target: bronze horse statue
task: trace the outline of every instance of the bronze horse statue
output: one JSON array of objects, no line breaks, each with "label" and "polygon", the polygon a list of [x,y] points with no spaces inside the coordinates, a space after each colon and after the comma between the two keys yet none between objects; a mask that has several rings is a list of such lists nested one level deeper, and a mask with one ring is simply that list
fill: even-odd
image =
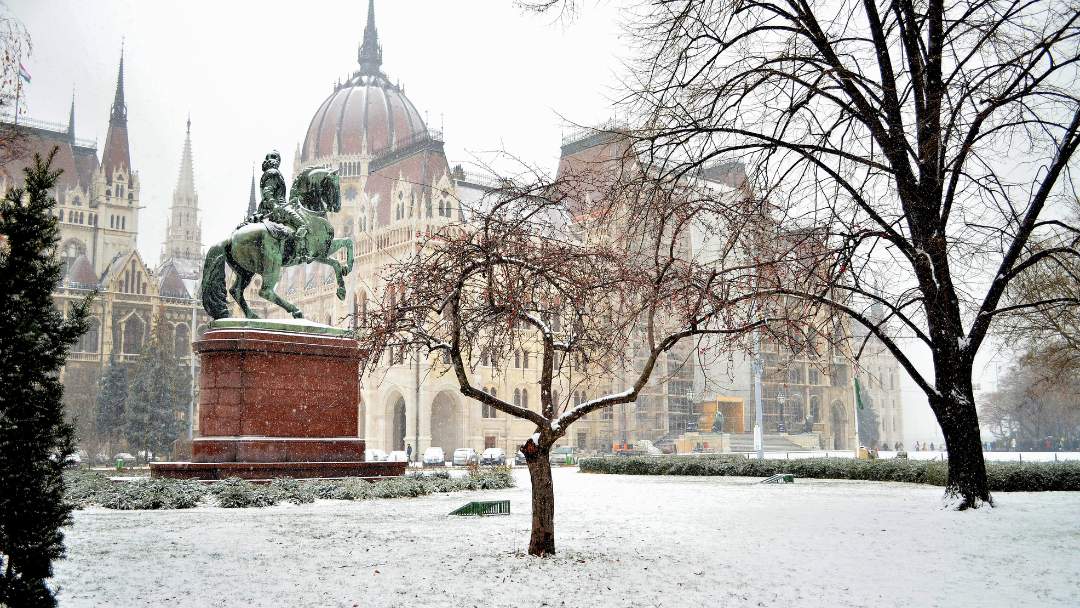
[{"label": "bronze horse statue", "polygon": [[[247,318],[258,318],[245,300],[244,291],[256,274],[261,275],[262,283],[258,293],[263,298],[285,309],[295,318],[304,318],[301,310],[276,293],[275,288],[280,278],[282,268],[306,263],[305,250],[312,261],[328,265],[334,270],[337,283],[337,297],[344,301],[346,292],[343,278],[352,270],[354,259],[353,244],[350,239],[336,239],[333,227],[326,219],[327,213],[339,212],[341,206],[339,177],[336,171],[322,167],[305,168],[294,180],[289,203],[304,219],[308,229],[303,241],[307,248],[302,248],[266,222],[256,222],[242,225],[223,241],[210,247],[205,257],[201,289],[204,309],[214,319],[229,317],[226,287],[226,265],[233,270],[236,279],[228,292]],[[346,249],[348,262],[343,266],[330,256],[342,248]]]}]

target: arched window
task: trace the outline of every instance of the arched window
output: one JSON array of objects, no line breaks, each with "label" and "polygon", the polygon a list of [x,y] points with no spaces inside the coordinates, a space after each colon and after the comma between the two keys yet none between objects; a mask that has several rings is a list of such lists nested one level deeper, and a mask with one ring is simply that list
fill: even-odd
[{"label": "arched window", "polygon": [[810,397],[810,417],[814,422],[818,422],[820,419],[820,398],[816,395]]},{"label": "arched window", "polygon": [[77,352],[93,353],[98,351],[100,324],[96,317],[88,317],[88,329],[81,337],[74,350]]},{"label": "arched window", "polygon": [[527,370],[530,366],[530,351],[524,351],[522,359],[523,363],[523,368]]},{"label": "arched window", "polygon": [[521,368],[521,350],[515,350],[514,355],[514,368]]},{"label": "arched window", "polygon": [[529,407],[529,403],[528,392],[524,388],[521,392],[521,407],[528,409]]},{"label": "arched window", "polygon": [[515,406],[520,407],[522,402],[521,395],[521,389],[514,389],[514,397],[513,401]]},{"label": "arched window", "polygon": [[185,324],[181,323],[176,326],[175,330],[173,347],[175,356],[179,357],[183,357],[189,354],[191,343],[189,327]]},{"label": "arched window", "polygon": [[123,353],[128,354],[138,354],[142,351],[145,328],[145,324],[138,316],[132,315],[124,322],[123,329]]},{"label": "arched window", "polygon": [[444,215],[444,203],[442,199],[441,198],[438,202],[438,214],[440,217]]}]

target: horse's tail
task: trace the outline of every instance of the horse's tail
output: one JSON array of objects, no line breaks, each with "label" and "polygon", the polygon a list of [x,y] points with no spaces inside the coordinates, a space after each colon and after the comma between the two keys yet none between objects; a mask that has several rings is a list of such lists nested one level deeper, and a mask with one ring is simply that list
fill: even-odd
[{"label": "horse's tail", "polygon": [[208,314],[216,320],[229,316],[226,286],[226,272],[227,250],[230,242],[226,240],[209,248],[205,257],[202,278],[202,300],[204,308]]}]

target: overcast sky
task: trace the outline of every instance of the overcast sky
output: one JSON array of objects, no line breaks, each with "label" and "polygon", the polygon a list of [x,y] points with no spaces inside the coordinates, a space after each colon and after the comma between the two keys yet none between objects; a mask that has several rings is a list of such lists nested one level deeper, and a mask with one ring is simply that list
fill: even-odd
[{"label": "overcast sky", "polygon": [[[253,166],[273,147],[282,151],[287,175],[314,112],[332,91],[332,84],[354,72],[366,18],[366,0],[330,1],[323,0],[242,2],[34,0],[6,0],[11,12],[25,23],[33,39],[33,55],[25,62],[33,77],[25,99],[30,117],[66,124],[74,88],[77,137],[97,140],[103,149],[122,42],[125,55],[125,83],[132,162],[141,179],[140,251],[152,267],[158,262],[170,202],[177,177],[187,115],[191,115],[196,184],[200,199],[204,246],[222,239],[244,216]],[[495,150],[504,150],[553,171],[562,136],[570,124],[595,124],[609,118],[630,42],[621,34],[619,0],[587,1],[574,21],[567,23],[522,12],[511,0],[376,0],[377,27],[384,52],[384,71],[404,89],[432,128],[444,128],[447,154],[451,162],[468,162]],[[921,392],[905,377],[905,425],[908,441],[941,438]],[[983,369],[983,378],[992,378],[997,363],[991,362]]]},{"label": "overcast sky", "polygon": [[[311,118],[338,78],[343,79],[356,69],[357,47],[362,39],[368,4],[366,0],[283,2],[179,2],[119,0],[89,3],[84,0],[7,0],[10,9],[29,28],[35,49],[26,63],[33,77],[26,99],[30,117],[66,124],[74,87],[77,136],[98,140],[99,154],[104,145],[122,41],[125,49],[125,80],[132,162],[141,179],[140,251],[152,266],[158,260],[170,201],[176,182],[187,114],[191,115],[196,182],[202,213],[204,246],[220,239],[241,220],[246,206],[252,166],[272,147],[282,151],[288,176],[297,144],[301,143]],[[566,119],[585,125],[611,116],[611,98],[624,51],[615,12],[609,3],[590,4],[578,20],[566,25],[520,11],[511,0],[377,0],[376,15],[386,74],[400,84],[432,128],[445,127],[446,151],[451,162],[469,160],[477,153],[503,148],[532,163],[554,168]]]}]

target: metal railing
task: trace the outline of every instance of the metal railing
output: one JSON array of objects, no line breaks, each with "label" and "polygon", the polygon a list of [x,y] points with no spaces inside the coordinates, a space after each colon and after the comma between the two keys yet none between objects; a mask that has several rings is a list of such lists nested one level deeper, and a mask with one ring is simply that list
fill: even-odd
[{"label": "metal railing", "polygon": [[[21,126],[40,129],[53,132],[59,135],[66,136],[68,128],[67,124],[41,120],[19,115],[17,126]],[[74,142],[76,146],[91,148],[97,148],[97,139],[94,140],[76,137]],[[15,125],[15,116],[8,114],[0,114],[0,123]]]}]

